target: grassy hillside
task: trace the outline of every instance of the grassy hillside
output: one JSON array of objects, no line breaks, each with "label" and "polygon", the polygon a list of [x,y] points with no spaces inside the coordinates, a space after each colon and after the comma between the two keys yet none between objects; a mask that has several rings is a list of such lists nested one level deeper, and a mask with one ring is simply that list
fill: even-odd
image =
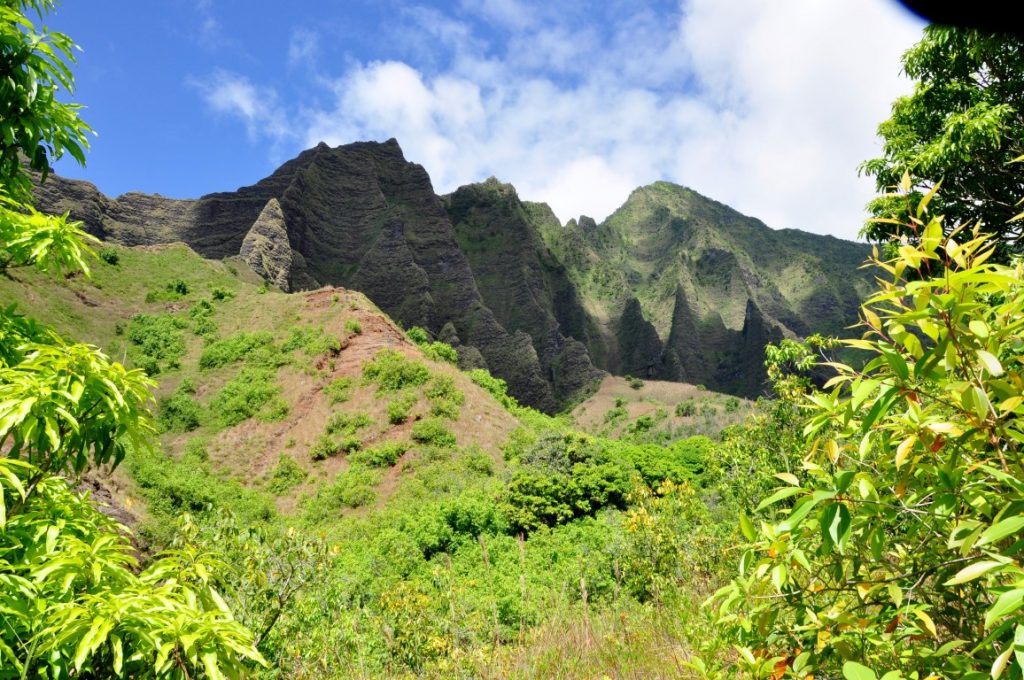
[{"label": "grassy hillside", "polygon": [[[232,260],[210,262],[180,244],[132,248],[105,246],[91,277],[52,278],[16,269],[0,282],[0,294],[69,336],[93,342],[158,380],[153,416],[159,433],[155,449],[133,451],[117,471],[93,475],[86,485],[136,527],[141,547],[157,550],[187,536],[218,552],[231,568],[224,587],[239,618],[259,635],[261,651],[274,663],[266,677],[573,677],[612,673],[617,677],[677,677],[699,640],[701,613],[693,606],[709,592],[713,571],[694,546],[724,539],[699,496],[712,484],[717,432],[725,422],[750,409],[746,402],[680,385],[652,382],[635,389],[621,379],[610,379],[572,414],[553,418],[516,404],[501,381],[482,371],[460,372],[451,348],[418,331],[403,332],[359,293],[329,288],[292,296],[273,290]],[[691,527],[687,559],[669,564],[649,551],[649,533],[631,528],[640,517],[667,515]],[[696,626],[682,625],[678,614],[688,610]],[[623,411],[626,417],[606,421],[608,411]]]}]

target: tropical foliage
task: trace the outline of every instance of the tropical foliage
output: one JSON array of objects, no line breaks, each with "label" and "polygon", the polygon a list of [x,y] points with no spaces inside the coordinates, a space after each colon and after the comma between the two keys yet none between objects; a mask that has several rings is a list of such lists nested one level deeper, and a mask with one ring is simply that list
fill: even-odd
[{"label": "tropical foliage", "polygon": [[946,230],[981,220],[986,230],[998,236],[995,258],[1005,262],[1009,254],[1021,254],[1021,223],[1013,219],[1020,211],[1017,203],[1024,195],[1024,179],[1014,161],[1024,153],[1024,44],[1020,36],[1009,32],[994,34],[945,26],[929,26],[922,40],[903,55],[903,71],[915,81],[913,94],[894,101],[891,117],[880,125],[879,133],[884,141],[881,157],[864,162],[861,171],[875,177],[879,191],[888,192],[868,206],[878,220],[867,223],[863,233],[873,240],[886,241],[913,234],[905,200],[890,192],[900,185],[904,174],[908,173],[917,199],[941,182],[942,193],[934,198],[933,213],[946,215]]},{"label": "tropical foliage", "polygon": [[958,677],[1021,676],[1024,655],[1018,646],[1023,635],[1024,575],[1017,562],[1024,503],[1021,415],[1024,411],[1024,286],[1022,266],[1009,267],[991,262],[997,244],[976,229],[960,228],[945,236],[940,217],[927,217],[927,196],[906,228],[920,235],[891,261],[874,261],[886,277],[862,309],[863,337],[842,342],[870,355],[861,369],[833,362],[836,373],[823,390],[809,392],[804,433],[809,439],[798,466],[775,475],[784,484],[759,504],[760,527],[744,519],[743,530],[750,542],[740,561],[740,576],[716,595],[718,609],[743,641],[742,654],[752,674],[767,677],[843,674],[848,678]]}]

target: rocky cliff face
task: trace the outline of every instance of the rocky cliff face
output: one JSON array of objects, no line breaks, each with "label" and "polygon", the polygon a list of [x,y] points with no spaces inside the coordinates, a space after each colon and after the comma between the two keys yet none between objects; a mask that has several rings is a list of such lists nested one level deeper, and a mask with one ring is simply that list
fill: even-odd
[{"label": "rocky cliff face", "polygon": [[855,270],[867,252],[855,244],[793,231],[776,231],[682,187],[661,182],[635,191],[625,205],[601,224],[584,216],[563,227],[546,205],[521,201],[512,187],[492,179],[438,198],[423,167],[406,161],[396,141],[311,148],[252,186],[186,201],[131,192],[112,200],[88,183],[53,177],[37,190],[41,210],[69,212],[99,237],[131,246],[181,241],[208,258],[239,256],[257,273],[287,292],[329,284],[359,290],[403,326],[420,325],[458,348],[463,365],[485,367],[509,382],[510,392],[525,403],[549,411],[563,405],[607,371],[705,384],[710,388],[750,396],[763,391],[762,346],[787,335],[839,330],[853,319],[864,279]]},{"label": "rocky cliff face", "polygon": [[813,332],[838,333],[855,320],[858,302],[870,287],[868,277],[857,269],[869,253],[866,246],[792,230],[778,231],[681,186],[660,182],[635,190],[624,205],[600,225],[585,216],[569,222],[563,229],[541,224],[539,228],[549,248],[563,264],[602,333],[599,366],[614,373],[706,384],[710,389],[755,397],[766,390],[762,351],[766,343]]}]

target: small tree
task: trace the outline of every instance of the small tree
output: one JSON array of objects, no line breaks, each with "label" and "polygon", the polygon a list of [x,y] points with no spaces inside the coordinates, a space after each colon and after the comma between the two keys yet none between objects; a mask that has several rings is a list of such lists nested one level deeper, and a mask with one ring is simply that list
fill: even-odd
[{"label": "small tree", "polygon": [[[1024,193],[1024,177],[1012,161],[1024,154],[1024,39],[1011,33],[994,34],[946,26],[929,26],[922,40],[903,55],[903,71],[916,81],[913,94],[895,100],[891,117],[880,125],[878,131],[883,140],[882,156],[862,163],[861,171],[876,178],[878,190],[887,193],[900,185],[904,174],[908,174],[918,198],[942,181],[942,195],[935,198],[934,214],[946,214],[946,226],[981,221],[1000,243],[994,257],[1005,262],[1010,254],[1024,252],[1020,239],[1022,223],[1012,220],[1020,211],[1017,202]],[[913,233],[905,201],[897,194],[885,194],[871,203],[870,211],[885,220],[868,222],[862,233],[870,239],[885,242]]]},{"label": "small tree", "polygon": [[784,484],[759,504],[760,528],[745,518],[741,528],[749,542],[740,560],[740,575],[713,598],[723,622],[735,626],[743,664],[756,677],[842,677],[859,680],[937,677],[980,678],[1021,675],[1024,665],[1024,572],[1019,563],[1024,514],[1024,332],[1024,268],[993,264],[994,240],[963,228],[944,236],[941,218],[926,219],[927,196],[906,228],[921,235],[915,244],[904,243],[893,261],[873,260],[887,278],[862,308],[863,337],[842,343],[870,354],[862,370],[835,362],[828,392],[811,392],[806,401],[811,412],[804,432],[811,440],[799,467],[776,475]]}]

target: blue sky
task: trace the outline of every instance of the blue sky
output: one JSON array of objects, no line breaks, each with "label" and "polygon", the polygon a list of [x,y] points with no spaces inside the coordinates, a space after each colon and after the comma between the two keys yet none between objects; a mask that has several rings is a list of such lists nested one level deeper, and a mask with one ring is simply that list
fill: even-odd
[{"label": "blue sky", "polygon": [[899,55],[919,37],[921,24],[889,0],[728,0],[638,1],[462,0],[444,3],[357,0],[275,3],[251,0],[66,1],[46,23],[72,36],[83,49],[76,71],[84,117],[97,131],[85,169],[61,162],[60,173],[90,180],[112,196],[132,189],[185,198],[253,183],[309,145],[397,137],[409,159],[425,165],[439,193],[494,175],[516,185],[522,198],[547,201],[564,221],[583,212],[601,219],[625,200],[632,188],[661,179],[682,183],[778,227],[794,227],[853,238],[872,190],[870,181],[856,176],[856,163],[878,152],[874,131],[894,97],[910,87],[899,75]]}]

